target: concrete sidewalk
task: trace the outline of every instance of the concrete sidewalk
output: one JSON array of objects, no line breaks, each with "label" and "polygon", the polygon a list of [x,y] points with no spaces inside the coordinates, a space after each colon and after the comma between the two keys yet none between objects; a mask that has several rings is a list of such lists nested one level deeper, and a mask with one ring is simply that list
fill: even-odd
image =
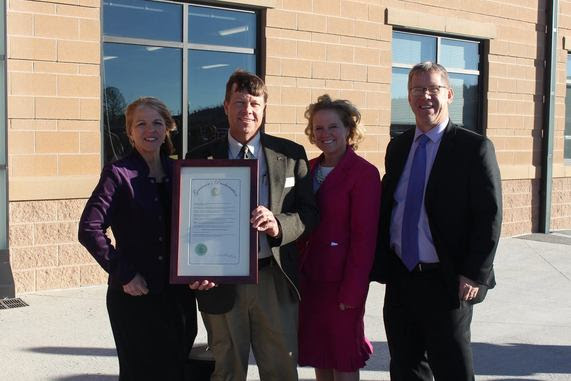
[{"label": "concrete sidewalk", "polygon": [[[489,293],[486,301],[475,308],[472,336],[477,380],[571,380],[571,231],[554,234],[502,239],[496,259],[497,287]],[[105,286],[79,289],[43,292],[19,295],[30,306],[19,308],[0,310],[0,381],[48,380],[117,380],[118,364],[105,307]],[[375,348],[375,353],[361,373],[361,381],[388,380],[388,354],[381,312],[384,287],[373,283],[367,303],[366,331]],[[314,374],[310,368],[299,368],[300,380],[314,380]],[[249,367],[249,380],[259,380],[255,364]],[[205,334],[202,326],[197,342],[206,342]]]}]

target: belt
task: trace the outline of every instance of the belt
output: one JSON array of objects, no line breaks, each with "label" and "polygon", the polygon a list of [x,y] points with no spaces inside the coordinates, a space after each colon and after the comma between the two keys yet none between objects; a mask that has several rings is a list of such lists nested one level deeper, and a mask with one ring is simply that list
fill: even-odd
[{"label": "belt", "polygon": [[440,264],[438,263],[421,263],[423,262],[419,263],[413,268],[411,272],[418,273],[430,272],[438,270],[440,268]]},{"label": "belt", "polygon": [[270,265],[272,261],[272,257],[266,257],[264,258],[258,259],[258,270],[259,270]]}]

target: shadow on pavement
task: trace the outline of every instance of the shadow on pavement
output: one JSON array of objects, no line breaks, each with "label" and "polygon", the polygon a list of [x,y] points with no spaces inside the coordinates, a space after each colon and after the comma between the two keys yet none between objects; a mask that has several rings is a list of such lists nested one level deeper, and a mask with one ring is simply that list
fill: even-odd
[{"label": "shadow on pavement", "polygon": [[501,345],[485,343],[473,343],[474,361],[476,373],[482,375],[528,376],[540,373],[551,374],[571,374],[571,346],[563,345],[551,345],[519,344],[515,343],[511,344]]},{"label": "shadow on pavement", "polygon": [[[531,376],[535,374],[571,374],[571,346],[563,345],[510,344],[502,345],[476,342],[472,344],[475,370],[477,375],[498,376]],[[386,342],[376,341],[373,345],[375,352],[367,364],[366,369],[372,371],[389,371],[389,354]]]},{"label": "shadow on pavement", "polygon": [[117,356],[116,350],[109,348],[96,348],[74,347],[34,347],[28,349],[28,351],[38,353],[58,355],[64,355],[87,356],[111,356],[109,357]]},{"label": "shadow on pavement", "polygon": [[84,374],[82,375],[78,375],[68,376],[55,378],[52,380],[57,381],[102,381],[117,380],[118,376],[119,375],[94,375]]},{"label": "shadow on pavement", "polygon": [[365,369],[371,371],[389,371],[389,355],[388,346],[386,342],[382,341],[372,341],[373,349],[374,351],[372,356],[367,362]]},{"label": "shadow on pavement", "polygon": [[[520,344],[514,343],[503,345],[476,342],[472,344],[474,356],[474,363],[476,374],[490,376],[531,376],[535,374],[571,374],[571,346],[565,345],[550,345]],[[36,347],[27,349],[32,352],[57,355],[94,356],[116,356],[116,349],[103,348],[56,347]],[[388,371],[389,357],[387,343],[383,341],[373,341],[374,353],[367,363],[366,370],[373,371]],[[85,380],[87,381],[98,380],[102,381],[116,379],[117,376],[105,375],[77,375],[56,379],[63,381]],[[510,379],[501,379],[507,381]]]}]

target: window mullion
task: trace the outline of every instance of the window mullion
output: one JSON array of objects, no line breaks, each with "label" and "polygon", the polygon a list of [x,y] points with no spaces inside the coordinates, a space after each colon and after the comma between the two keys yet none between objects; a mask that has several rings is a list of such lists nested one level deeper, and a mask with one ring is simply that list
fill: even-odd
[{"label": "window mullion", "polygon": [[188,78],[188,62],[189,56],[188,51],[189,43],[188,39],[189,31],[189,19],[188,15],[189,11],[189,5],[185,3],[183,6],[183,37],[182,66],[182,103],[181,107],[182,113],[182,124],[181,128],[182,138],[182,144],[180,155],[182,159],[188,150],[188,127],[188,105],[189,107],[188,96],[189,87]]},{"label": "window mullion", "polygon": [[170,41],[158,40],[135,38],[127,37],[105,36],[104,35],[103,40],[104,43],[113,43],[126,44],[137,45],[158,47],[173,48],[182,48],[182,42]]},{"label": "window mullion", "polygon": [[440,63],[441,61],[440,55],[441,47],[441,37],[436,37],[436,63]]}]

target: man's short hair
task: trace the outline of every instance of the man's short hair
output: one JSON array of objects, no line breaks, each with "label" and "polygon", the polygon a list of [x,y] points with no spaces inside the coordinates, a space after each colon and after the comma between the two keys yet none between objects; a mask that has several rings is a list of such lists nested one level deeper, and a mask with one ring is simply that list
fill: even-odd
[{"label": "man's short hair", "polygon": [[[225,101],[229,101],[233,92],[245,92],[253,96],[264,96],[264,103],[267,103],[268,94],[267,87],[261,78],[256,75],[243,70],[237,69],[228,79],[226,86]],[[233,88],[234,84],[237,84],[234,90]]]},{"label": "man's short hair", "polygon": [[443,81],[446,86],[450,88],[450,83],[448,73],[444,66],[430,61],[426,61],[421,63],[416,64],[410,71],[408,77],[408,82],[407,87],[410,91],[413,76],[418,73],[428,72],[433,72],[440,73]]}]

